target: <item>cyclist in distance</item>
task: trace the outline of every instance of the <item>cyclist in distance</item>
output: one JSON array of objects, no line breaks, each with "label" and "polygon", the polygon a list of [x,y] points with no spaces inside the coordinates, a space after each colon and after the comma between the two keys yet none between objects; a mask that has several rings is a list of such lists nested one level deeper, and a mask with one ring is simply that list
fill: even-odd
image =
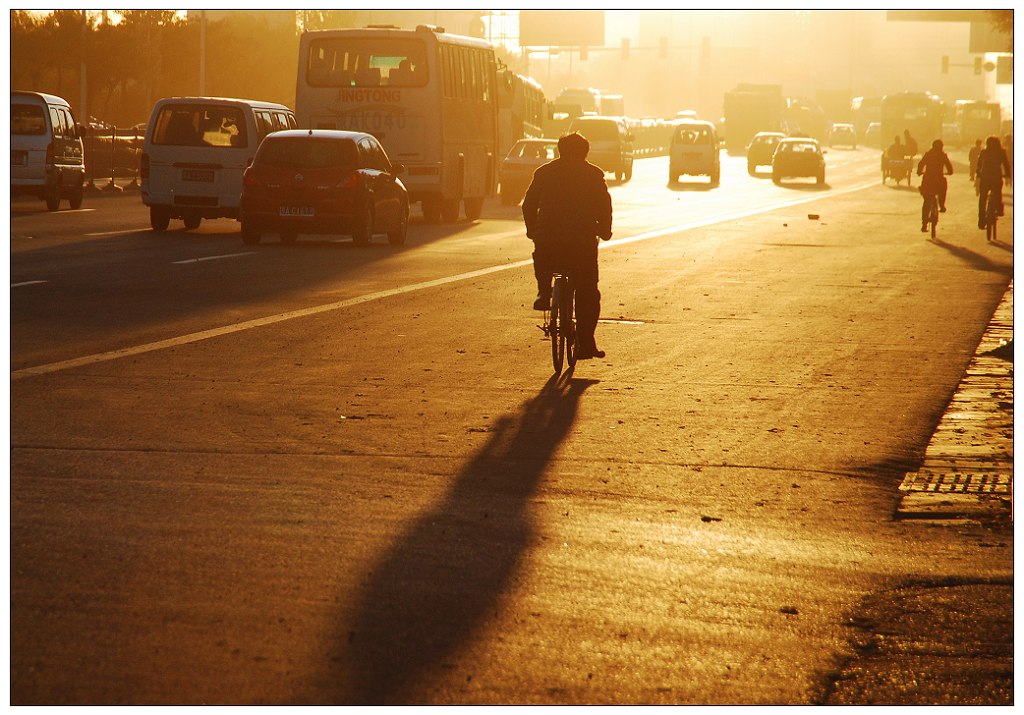
[{"label": "cyclist in distance", "polygon": [[953,168],[948,156],[943,149],[943,142],[937,138],[932,144],[932,148],[923,155],[917,167],[917,174],[924,176],[919,190],[923,196],[921,232],[928,232],[928,226],[929,196],[937,195],[941,213],[946,211],[946,197],[948,186],[945,174],[953,174]]},{"label": "cyclist in distance", "polygon": [[979,181],[979,210],[978,223],[979,229],[985,229],[987,222],[986,211],[987,197],[991,193],[991,200],[997,202],[995,206],[997,216],[1002,216],[1004,212],[1002,198],[1003,176],[1010,177],[1010,167],[1006,151],[1002,147],[999,137],[995,136],[989,136],[986,141],[986,145],[979,155],[976,169]]},{"label": "cyclist in distance", "polygon": [[528,238],[534,241],[534,270],[539,290],[533,309],[545,310],[551,299],[551,279],[554,272],[564,273],[572,280],[576,298],[577,335],[577,359],[601,358],[606,354],[596,346],[595,332],[600,312],[600,293],[598,287],[598,238],[609,240],[612,234],[612,205],[602,169],[586,161],[590,146],[588,140],[576,132],[561,137],[558,141],[559,158],[538,167],[525,196],[522,207]]}]

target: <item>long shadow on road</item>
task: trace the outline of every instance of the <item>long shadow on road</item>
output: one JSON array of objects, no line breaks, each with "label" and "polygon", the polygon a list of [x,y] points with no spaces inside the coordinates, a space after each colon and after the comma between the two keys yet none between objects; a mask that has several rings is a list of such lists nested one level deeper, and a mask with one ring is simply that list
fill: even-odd
[{"label": "long shadow on road", "polygon": [[929,239],[932,243],[943,248],[967,263],[980,270],[991,272],[1006,276],[1012,275],[1013,271],[1012,265],[994,261],[987,257],[974,251],[963,247],[948,243],[937,237]]},{"label": "long shadow on road", "polygon": [[438,506],[418,518],[374,568],[360,597],[353,621],[341,624],[326,692],[330,702],[368,704],[407,703],[412,686],[454,667],[452,662],[496,609],[496,604],[514,589],[516,574],[535,535],[529,503],[557,450],[572,428],[583,392],[597,381],[572,378],[570,373],[551,378],[537,396],[526,403],[519,412],[499,419],[487,443],[463,468]]}]

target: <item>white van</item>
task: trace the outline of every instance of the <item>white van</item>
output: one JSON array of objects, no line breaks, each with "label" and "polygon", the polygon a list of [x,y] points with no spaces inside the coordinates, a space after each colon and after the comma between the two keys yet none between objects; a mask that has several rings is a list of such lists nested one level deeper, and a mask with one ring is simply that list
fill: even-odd
[{"label": "white van", "polygon": [[44,200],[49,211],[57,211],[61,199],[67,199],[74,210],[82,206],[85,171],[82,127],[76,123],[69,103],[61,97],[36,92],[11,91],[11,196],[32,195]]},{"label": "white van", "polygon": [[598,166],[606,173],[614,173],[617,180],[629,181],[632,175],[634,155],[633,142],[634,138],[624,119],[615,117],[593,116],[582,116],[572,120],[569,129],[570,133],[577,132],[589,140],[590,146],[588,161]]},{"label": "white van", "polygon": [[204,218],[228,217],[238,219],[243,173],[255,154],[263,137],[274,131],[297,128],[293,111],[281,104],[237,99],[198,97],[161,98],[155,105],[147,126],[140,166],[142,202],[150,208],[151,227],[156,231],[166,231],[171,218],[182,219],[187,229],[196,229]]},{"label": "white van", "polygon": [[720,179],[720,144],[714,123],[704,121],[687,119],[674,121],[669,150],[669,183],[674,184],[678,182],[680,175],[708,176],[712,186],[718,186]]}]

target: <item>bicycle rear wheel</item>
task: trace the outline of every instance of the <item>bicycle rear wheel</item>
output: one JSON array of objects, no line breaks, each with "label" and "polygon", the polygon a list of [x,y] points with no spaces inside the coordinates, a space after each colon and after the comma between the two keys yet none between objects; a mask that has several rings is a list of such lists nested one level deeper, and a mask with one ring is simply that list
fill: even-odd
[{"label": "bicycle rear wheel", "polygon": [[568,365],[573,368],[577,362],[576,353],[576,327],[574,315],[574,293],[570,281],[566,280],[563,285],[563,289],[559,304],[560,320],[560,332],[564,337],[564,349]]},{"label": "bicycle rear wheel", "polygon": [[565,348],[565,342],[564,327],[561,322],[561,312],[562,298],[565,286],[565,279],[561,276],[556,276],[553,284],[549,328],[549,333],[551,344],[552,363],[555,374],[559,374],[563,367]]}]

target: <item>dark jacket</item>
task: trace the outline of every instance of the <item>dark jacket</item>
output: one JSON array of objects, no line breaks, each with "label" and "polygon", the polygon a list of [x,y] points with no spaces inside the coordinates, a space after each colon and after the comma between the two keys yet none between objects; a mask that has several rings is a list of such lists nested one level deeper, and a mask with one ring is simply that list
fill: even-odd
[{"label": "dark jacket", "polygon": [[976,171],[983,181],[990,182],[1000,182],[1004,176],[1008,177],[1010,173],[1009,163],[1006,151],[1002,148],[992,148],[986,147],[979,153],[977,164]]},{"label": "dark jacket", "polygon": [[522,208],[528,236],[535,241],[576,241],[598,237],[607,238],[611,237],[612,211],[611,199],[604,178],[604,172],[598,167],[585,161],[576,161],[560,158],[538,167],[524,199]]},{"label": "dark jacket", "polygon": [[946,183],[944,173],[953,174],[953,168],[947,154],[941,150],[932,148],[924,154],[918,164],[917,174],[924,174],[921,189],[922,193],[937,191]]}]

